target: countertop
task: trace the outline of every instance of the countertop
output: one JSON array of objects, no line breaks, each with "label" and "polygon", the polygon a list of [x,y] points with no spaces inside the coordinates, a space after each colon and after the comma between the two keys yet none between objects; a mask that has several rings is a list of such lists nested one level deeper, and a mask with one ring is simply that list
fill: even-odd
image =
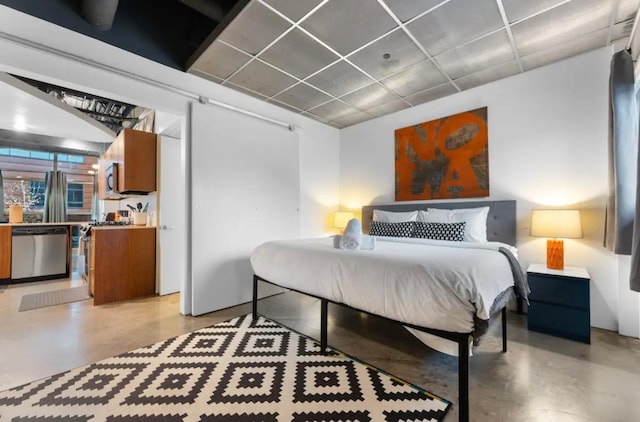
[{"label": "countertop", "polygon": [[116,230],[121,229],[119,230],[126,229],[156,229],[156,227],[154,226],[138,225],[115,225],[107,226],[109,225],[105,226],[91,226],[91,230]]}]

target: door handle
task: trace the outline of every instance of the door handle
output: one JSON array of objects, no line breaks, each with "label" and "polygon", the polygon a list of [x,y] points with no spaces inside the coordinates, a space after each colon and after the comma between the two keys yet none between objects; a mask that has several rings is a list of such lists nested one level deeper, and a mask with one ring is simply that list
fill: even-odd
[{"label": "door handle", "polygon": [[160,228],[160,230],[168,230],[175,229],[175,226],[163,225],[161,225]]}]

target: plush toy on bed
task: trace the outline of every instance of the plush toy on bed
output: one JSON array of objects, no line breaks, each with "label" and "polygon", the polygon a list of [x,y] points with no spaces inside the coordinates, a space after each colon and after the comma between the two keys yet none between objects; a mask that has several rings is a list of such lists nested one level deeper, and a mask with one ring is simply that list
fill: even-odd
[{"label": "plush toy on bed", "polygon": [[361,222],[357,219],[354,218],[349,221],[344,231],[343,235],[336,235],[334,238],[334,247],[341,249],[355,250],[359,249],[364,250],[373,250],[375,247],[375,238],[362,234],[362,229]]}]

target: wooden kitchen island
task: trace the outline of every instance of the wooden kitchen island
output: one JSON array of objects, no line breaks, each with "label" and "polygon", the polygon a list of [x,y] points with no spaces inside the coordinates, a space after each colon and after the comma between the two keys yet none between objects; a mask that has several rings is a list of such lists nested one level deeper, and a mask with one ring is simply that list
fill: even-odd
[{"label": "wooden kitchen island", "polygon": [[90,246],[89,279],[90,291],[94,299],[94,305],[100,305],[112,302],[153,295],[156,291],[156,228],[143,226],[95,226],[91,228]]}]

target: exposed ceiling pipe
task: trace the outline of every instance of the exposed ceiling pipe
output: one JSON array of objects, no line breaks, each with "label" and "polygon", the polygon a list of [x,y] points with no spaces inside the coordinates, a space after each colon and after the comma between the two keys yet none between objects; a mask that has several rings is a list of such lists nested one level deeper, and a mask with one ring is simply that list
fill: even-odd
[{"label": "exposed ceiling pipe", "polygon": [[82,0],[81,9],[81,13],[84,19],[97,29],[105,31],[110,30],[112,26],[119,1],[120,0]]},{"label": "exposed ceiling pipe", "polygon": [[210,0],[177,0],[185,5],[208,17],[214,21],[220,22],[224,19],[225,13],[221,6],[217,2]]}]

